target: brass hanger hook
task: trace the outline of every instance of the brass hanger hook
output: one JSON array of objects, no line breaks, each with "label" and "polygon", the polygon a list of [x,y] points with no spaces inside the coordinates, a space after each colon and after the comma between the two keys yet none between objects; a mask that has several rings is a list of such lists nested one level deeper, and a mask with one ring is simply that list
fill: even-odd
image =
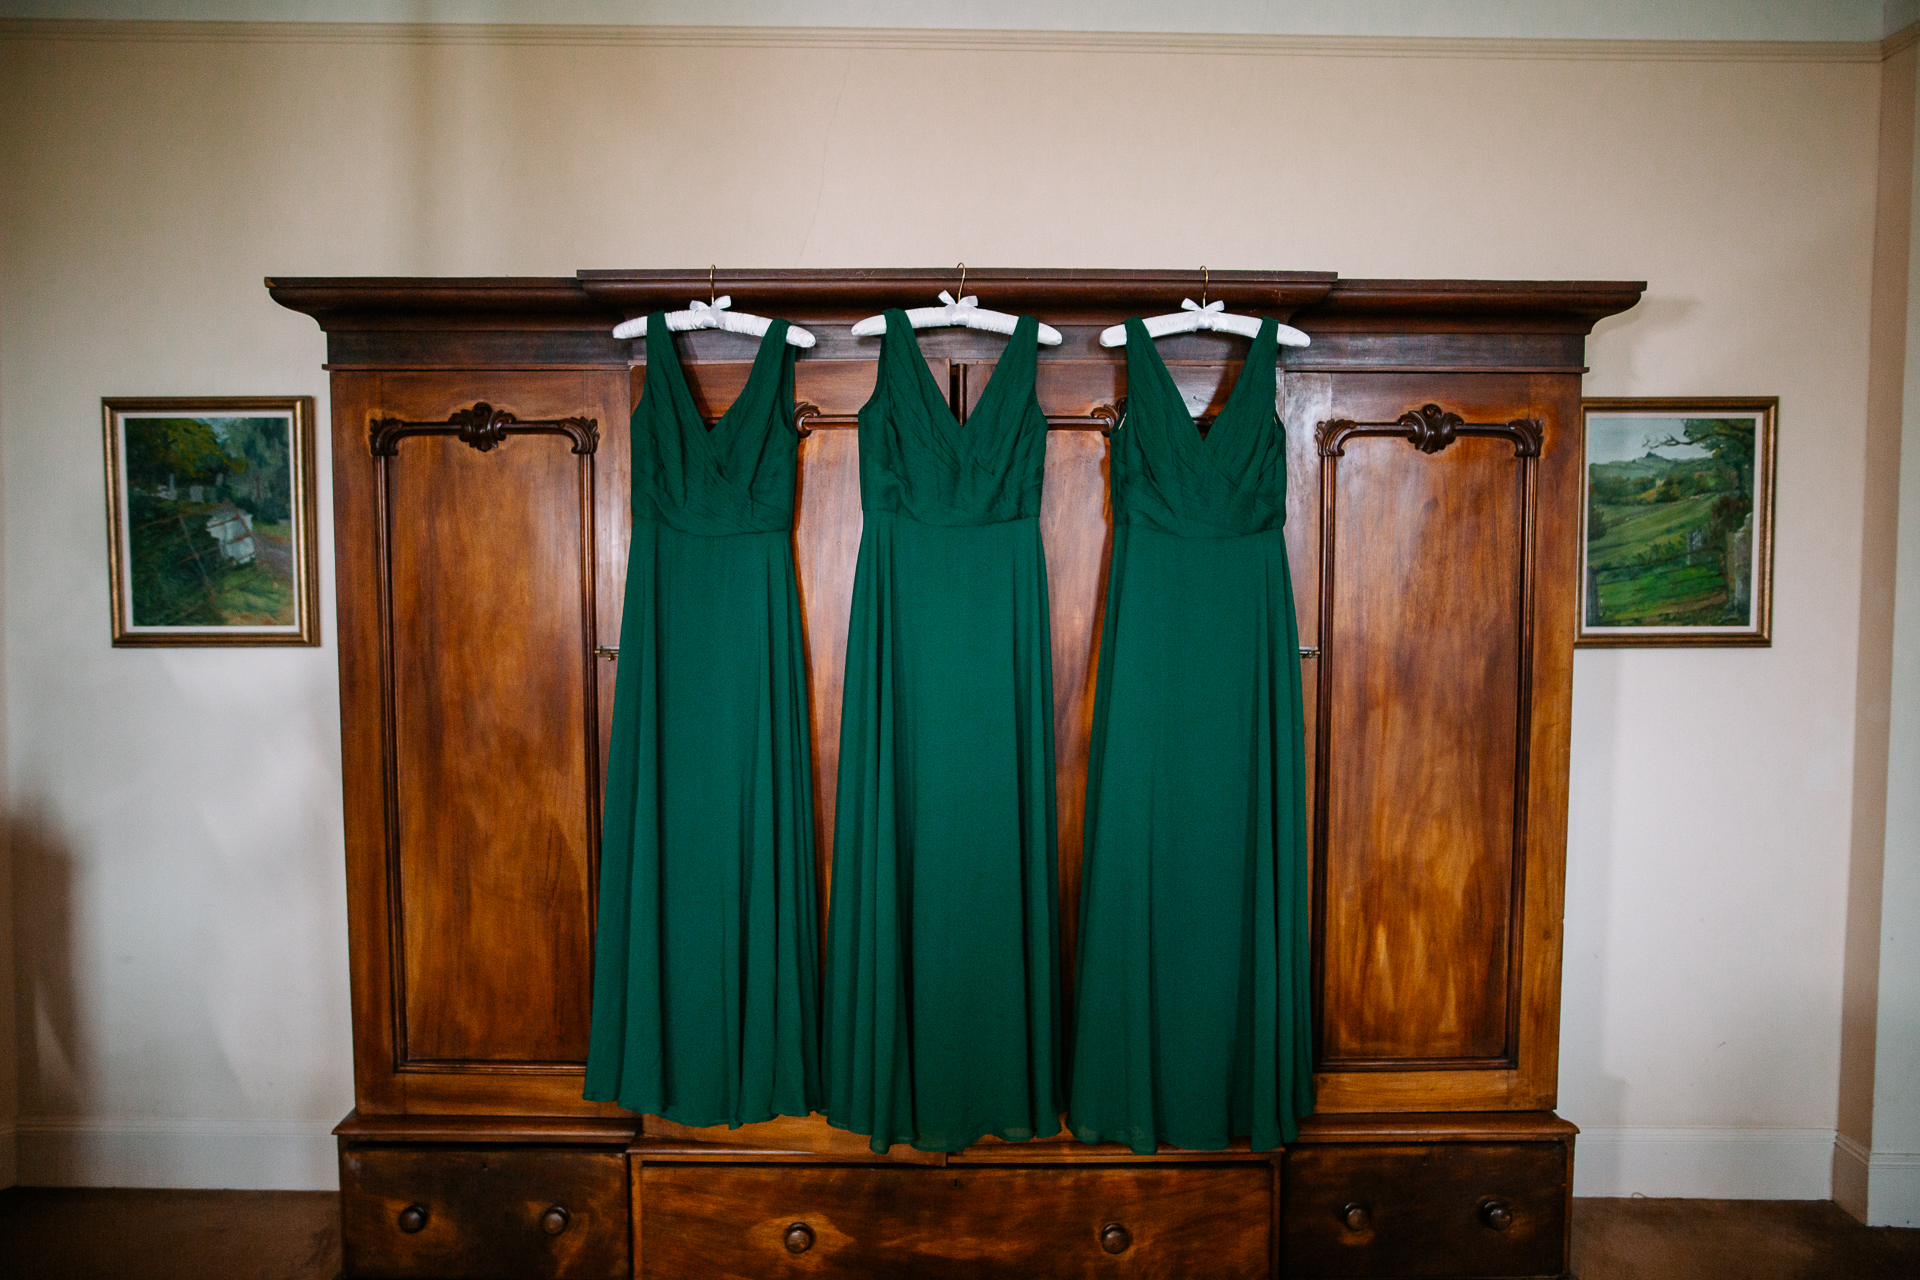
[{"label": "brass hanger hook", "polygon": [[960,272],[959,286],[956,295],[956,300],[965,296],[966,263],[960,261],[957,265]]},{"label": "brass hanger hook", "polygon": [[715,285],[715,273],[717,269],[717,264],[710,264],[709,275],[710,299],[710,306],[714,305],[717,301],[717,291]]},{"label": "brass hanger hook", "polygon": [[1202,266],[1203,278],[1203,284],[1201,304],[1201,308],[1204,310],[1208,304],[1208,290],[1210,282],[1210,274],[1208,268],[1204,265]]}]

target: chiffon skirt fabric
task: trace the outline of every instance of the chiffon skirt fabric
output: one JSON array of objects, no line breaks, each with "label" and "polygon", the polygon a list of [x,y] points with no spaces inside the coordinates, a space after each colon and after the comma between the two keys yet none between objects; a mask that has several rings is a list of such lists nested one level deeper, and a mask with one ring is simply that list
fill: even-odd
[{"label": "chiffon skirt fabric", "polygon": [[649,590],[629,590],[624,606],[613,734],[633,749],[614,753],[607,778],[596,983],[586,1095],[695,1126],[744,1123],[809,1111],[819,1096],[814,990],[817,944],[806,673],[790,540],[786,532],[707,536],[636,522],[630,556],[650,567]]},{"label": "chiffon skirt fabric", "polygon": [[834,1124],[870,1135],[876,1152],[895,1142],[935,1151],[955,1151],[988,1134],[1015,1141],[1058,1131],[1061,1110],[1050,646],[1044,562],[1036,519],[944,528],[883,512],[867,515],[852,606],[835,847],[833,916],[827,962],[828,1114]]}]

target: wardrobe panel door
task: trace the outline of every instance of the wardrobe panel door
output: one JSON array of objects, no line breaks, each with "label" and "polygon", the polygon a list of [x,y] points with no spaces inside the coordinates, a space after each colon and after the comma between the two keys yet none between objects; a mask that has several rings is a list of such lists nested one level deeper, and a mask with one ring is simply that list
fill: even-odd
[{"label": "wardrobe panel door", "polygon": [[[395,917],[395,1068],[407,1072],[575,1069],[585,1060],[598,808],[594,658],[594,454],[599,431],[619,406],[619,383],[605,375],[568,373],[508,375],[390,374],[380,377],[372,418],[394,421],[373,431],[381,516],[377,570],[382,580],[389,715],[387,880]],[[516,417],[515,433],[497,436],[439,426],[481,400]]]},{"label": "wardrobe panel door", "polygon": [[[1320,971],[1319,1058],[1322,1071],[1442,1069],[1500,1071],[1517,1066],[1522,893],[1531,719],[1536,428],[1425,441],[1432,451],[1413,447],[1406,432],[1342,431],[1323,427],[1322,704],[1319,897],[1316,961]],[[1437,396],[1433,379],[1382,377],[1342,380],[1331,400],[1339,419],[1389,423]],[[1447,379],[1442,408],[1495,427],[1530,416],[1527,379]]]}]

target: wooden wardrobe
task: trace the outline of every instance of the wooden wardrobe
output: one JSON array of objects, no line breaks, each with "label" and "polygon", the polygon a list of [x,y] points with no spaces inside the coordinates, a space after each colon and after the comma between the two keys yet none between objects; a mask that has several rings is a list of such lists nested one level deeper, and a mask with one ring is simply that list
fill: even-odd
[{"label": "wooden wardrobe", "polygon": [[[1289,435],[1289,536],[1309,720],[1317,1112],[1284,1152],[1133,1152],[1058,1139],[881,1157],[817,1117],[697,1132],[583,1099],[601,783],[615,678],[629,517],[627,417],[645,379],[644,345],[611,338],[615,323],[709,293],[705,271],[585,271],[570,279],[272,279],[273,298],[318,320],[328,335],[356,1108],[338,1126],[346,1274],[368,1277],[1565,1276],[1575,1127],[1555,1115],[1584,335],[1598,319],[1634,305],[1641,283],[1343,280],[1324,272],[973,271],[982,306],[1044,318],[1066,341],[1041,353],[1038,394],[1050,422],[1043,521],[1052,609],[1064,960],[1071,981],[1088,732],[1109,537],[1102,434],[1126,393],[1124,352],[1098,346],[1100,328],[1201,295],[1306,329],[1313,345],[1282,352],[1278,411]],[[723,271],[714,286],[742,310],[794,320],[820,337],[795,365],[803,426],[796,552],[810,657],[822,900],[828,882],[846,622],[861,522],[855,416],[872,387],[878,339],[853,340],[851,321],[955,286],[952,271]],[[1247,343],[1199,333],[1160,344],[1172,374],[1203,419],[1224,401]],[[680,339],[695,397],[716,417],[744,384],[755,341],[709,331]],[[964,419],[1004,339],[950,329],[920,335],[931,369]]]}]

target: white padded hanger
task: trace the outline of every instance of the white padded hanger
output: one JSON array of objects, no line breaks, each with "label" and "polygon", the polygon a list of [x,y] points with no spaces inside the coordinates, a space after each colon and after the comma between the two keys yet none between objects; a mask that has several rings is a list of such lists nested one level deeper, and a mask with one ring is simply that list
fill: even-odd
[{"label": "white padded hanger", "polygon": [[[962,327],[1011,335],[1020,317],[1003,312],[979,308],[977,295],[956,297],[944,289],[938,296],[944,306],[909,309],[904,313],[914,329]],[[886,328],[886,318],[883,314],[868,317],[851,326],[853,336],[864,337],[882,334]],[[1037,341],[1044,345],[1060,345],[1062,338],[1058,330],[1041,322],[1037,328]],[[960,291],[964,294],[965,264],[961,263]]]},{"label": "white padded hanger", "polygon": [[[1206,298],[1209,269],[1202,265],[1203,279],[1202,303],[1197,304],[1189,298],[1182,299],[1180,311],[1144,318],[1143,324],[1149,336],[1155,338],[1203,330],[1231,333],[1251,338],[1257,336],[1262,322],[1260,318],[1226,313],[1224,300],[1207,303]],[[1303,347],[1310,345],[1311,337],[1294,327],[1278,323],[1276,337],[1281,345]],[[1121,346],[1126,342],[1125,324],[1105,328],[1098,337],[1103,347]]]},{"label": "white padded hanger", "polygon": [[[763,338],[770,326],[770,319],[748,313],[731,311],[731,296],[714,297],[712,291],[714,268],[710,267],[710,300],[707,304],[693,299],[686,310],[666,313],[665,322],[669,331],[687,331],[713,329]],[[622,339],[645,335],[648,317],[642,316],[624,322],[614,328],[612,336]],[[788,344],[802,348],[812,348],[817,340],[811,331],[790,324],[785,339]]]},{"label": "white padded hanger", "polygon": [[[730,310],[730,297],[721,296],[709,304],[693,300],[687,310],[665,313],[665,324],[670,331],[685,331],[713,329],[759,337],[763,337],[770,326],[768,318]],[[642,316],[622,323],[612,331],[616,339],[645,335],[649,318]],[[811,348],[818,340],[810,331],[790,324],[785,337],[786,342],[797,347]]]},{"label": "white padded hanger", "polygon": [[[1181,311],[1144,318],[1143,324],[1149,336],[1155,338],[1202,330],[1232,333],[1251,338],[1257,336],[1262,323],[1260,318],[1224,312],[1224,301],[1216,301],[1204,307],[1183,298]],[[1310,345],[1310,337],[1296,328],[1282,324],[1276,324],[1276,338],[1281,345],[1301,347]],[[1104,329],[1098,337],[1103,347],[1121,346],[1126,340],[1125,324]]]}]

